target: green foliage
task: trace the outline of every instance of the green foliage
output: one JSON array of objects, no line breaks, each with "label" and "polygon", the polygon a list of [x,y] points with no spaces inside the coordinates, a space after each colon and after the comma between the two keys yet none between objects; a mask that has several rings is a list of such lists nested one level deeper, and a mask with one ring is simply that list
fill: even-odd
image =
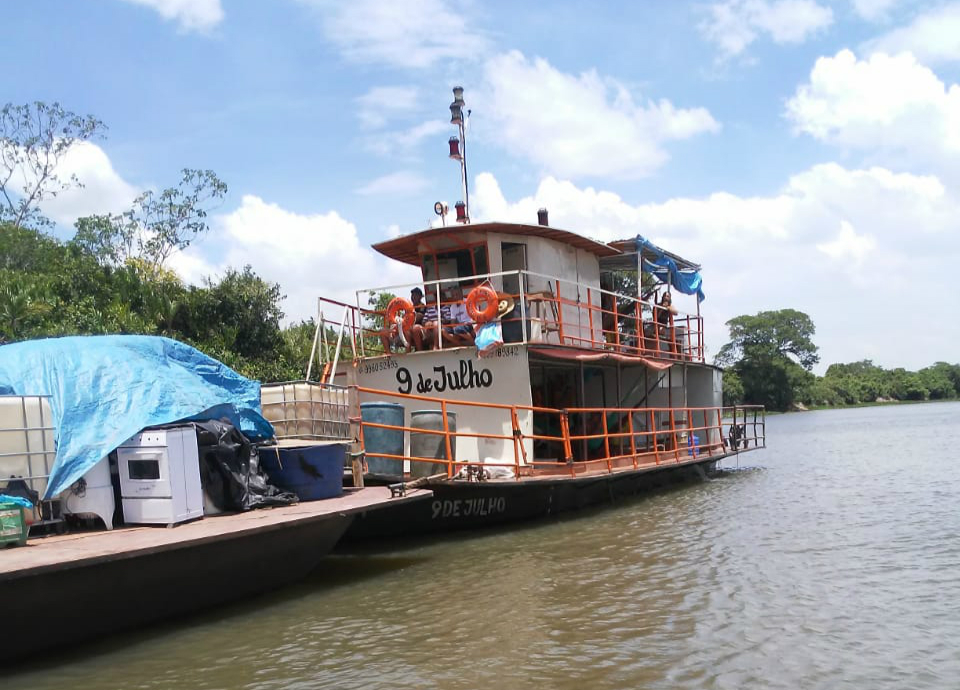
[{"label": "green foliage", "polygon": [[80,116],[61,107],[59,103],[34,102],[22,105],[7,104],[0,108],[0,221],[9,221],[16,229],[30,222],[39,225],[52,225],[39,212],[40,202],[72,187],[83,186],[75,175],[64,178],[58,175],[57,168],[64,157],[76,144],[101,136],[107,128],[102,122],[91,116]]},{"label": "green foliage", "polygon": [[716,359],[721,365],[729,365],[744,360],[775,360],[791,358],[808,371],[819,361],[816,345],[811,341],[816,328],[808,315],[793,309],[784,309],[777,311],[767,311],[752,315],[742,315],[728,321],[731,341],[722,347]]},{"label": "green foliage", "polygon": [[181,183],[156,194],[151,191],[144,192],[134,200],[132,208],[124,213],[112,215],[94,215],[78,219],[72,243],[82,251],[94,257],[103,265],[121,265],[132,259],[136,259],[154,268],[160,268],[174,251],[187,248],[197,236],[207,231],[208,205],[226,195],[227,187],[211,170],[183,169]]},{"label": "green foliage", "polygon": [[218,280],[209,280],[201,287],[186,287],[175,274],[142,259],[127,259],[122,265],[106,261],[79,242],[62,243],[40,231],[0,223],[0,343],[56,335],[125,333],[167,336],[188,342],[245,375],[265,380],[287,380],[303,378],[315,327],[311,321],[281,330],[280,288],[259,278],[248,265],[241,271],[231,270]]},{"label": "green foliage", "polygon": [[939,362],[918,372],[909,372],[902,368],[886,370],[869,360],[831,364],[822,378],[807,371],[818,359],[812,337],[815,331],[809,317],[793,309],[776,312],[763,312],[754,316],[741,316],[730,320],[731,342],[724,345],[717,358],[718,363],[727,365],[724,375],[724,404],[740,402],[764,404],[771,409],[785,410],[798,403],[820,406],[854,405],[886,401],[912,401],[954,399],[960,397],[960,365]]},{"label": "green foliage", "polygon": [[744,399],[744,389],[742,381],[734,369],[732,367],[724,370],[723,375],[723,404],[726,406],[731,406],[743,403]]},{"label": "green foliage", "polygon": [[764,405],[775,410],[785,410],[809,396],[816,379],[808,370],[819,361],[816,346],[811,339],[816,330],[808,315],[792,309],[761,312],[754,316],[746,315],[737,317],[727,322],[732,340],[722,347],[717,357],[717,363],[734,372],[742,385],[742,400],[747,403]]}]

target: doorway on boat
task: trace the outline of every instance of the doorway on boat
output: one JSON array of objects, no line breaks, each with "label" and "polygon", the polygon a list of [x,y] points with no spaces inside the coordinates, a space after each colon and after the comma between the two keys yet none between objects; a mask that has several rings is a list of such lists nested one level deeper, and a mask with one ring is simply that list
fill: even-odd
[{"label": "doorway on boat", "polygon": [[[580,401],[578,367],[574,365],[531,363],[530,374],[532,403],[535,408],[548,408],[561,411],[578,406]],[[563,433],[560,415],[555,412],[533,411],[533,432],[535,436],[562,437]],[[539,439],[533,443],[533,453],[536,460],[551,460],[562,462],[566,460],[562,442]]]},{"label": "doorway on boat", "polygon": [[[501,271],[506,272],[527,270],[527,256],[526,252],[527,246],[523,243],[501,242]],[[529,289],[527,281],[528,277],[526,273],[518,274],[503,275],[503,291],[518,297],[521,293],[520,284],[522,278],[524,285],[523,293],[528,293]]]}]

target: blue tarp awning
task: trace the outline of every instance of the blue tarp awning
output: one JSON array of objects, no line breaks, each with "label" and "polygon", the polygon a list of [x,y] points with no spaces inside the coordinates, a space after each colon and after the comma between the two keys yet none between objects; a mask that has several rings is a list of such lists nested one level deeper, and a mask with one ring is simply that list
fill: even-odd
[{"label": "blue tarp awning", "polygon": [[636,236],[636,250],[642,254],[647,269],[663,282],[685,294],[696,294],[698,301],[703,301],[705,296],[702,290],[702,279],[699,270],[681,270],[677,265],[676,261],[659,247],[640,235]]},{"label": "blue tarp awning", "polygon": [[260,414],[260,383],[243,377],[225,365],[187,345],[166,337],[120,336],[79,336],[29,341],[0,346],[0,395],[49,395],[57,443],[57,453],[44,498],[54,497],[82,476],[102,458],[143,428],[190,419],[227,418],[249,438],[270,438],[274,429]]}]

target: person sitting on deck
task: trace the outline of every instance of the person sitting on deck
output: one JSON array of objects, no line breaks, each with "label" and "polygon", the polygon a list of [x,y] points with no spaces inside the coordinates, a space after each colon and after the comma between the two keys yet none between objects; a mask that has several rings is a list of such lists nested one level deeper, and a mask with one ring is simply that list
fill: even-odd
[{"label": "person sitting on deck", "polygon": [[[389,353],[404,348],[408,351],[422,349],[422,324],[426,307],[423,301],[423,291],[418,287],[414,287],[411,291],[410,295],[415,315],[414,325],[409,329],[404,329],[402,338],[399,323],[386,324],[384,330],[379,334],[385,353]],[[420,330],[419,342],[417,336],[418,326]]]},{"label": "person sitting on deck", "polygon": [[[418,349],[436,349],[439,345],[437,338],[438,330],[445,345],[460,346],[473,344],[475,335],[472,322],[462,301],[440,305],[439,320],[436,307],[431,303],[426,307],[423,318],[423,324],[419,331],[414,333],[414,341]],[[454,298],[458,296],[462,298],[462,294],[454,294]]]},{"label": "person sitting on deck", "polygon": [[441,315],[443,323],[447,324],[441,330],[441,335],[444,343],[453,346],[462,346],[474,344],[475,334],[473,323],[462,301],[450,304],[445,319],[441,308]]}]

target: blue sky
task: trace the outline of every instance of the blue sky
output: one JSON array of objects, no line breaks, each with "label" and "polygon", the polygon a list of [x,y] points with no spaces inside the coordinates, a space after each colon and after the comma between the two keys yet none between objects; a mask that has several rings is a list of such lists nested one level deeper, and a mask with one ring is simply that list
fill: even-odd
[{"label": "blue sky", "polygon": [[825,363],[869,358],[887,367],[921,368],[938,360],[959,361],[960,321],[952,277],[960,249],[956,226],[960,202],[960,3],[905,0],[760,0],[518,3],[445,0],[329,2],[325,0],[44,0],[8,4],[0,56],[6,65],[2,102],[59,101],[69,110],[94,114],[109,125],[108,138],[77,150],[65,164],[87,184],[43,207],[67,238],[78,215],[123,209],[139,190],[174,185],[182,167],[212,168],[230,187],[229,195],[211,217],[211,234],[170,262],[189,281],[249,262],[262,276],[282,284],[289,318],[311,316],[315,296],[417,279],[368,249],[376,241],[432,223],[434,202],[459,200],[459,170],[445,155],[452,85],[461,84],[472,115],[468,137],[473,218],[534,222],[538,206],[550,208],[552,224],[606,241],[641,234],[704,265],[708,348],[715,353],[725,340],[724,321],[739,314],[791,306],[811,314]]}]

